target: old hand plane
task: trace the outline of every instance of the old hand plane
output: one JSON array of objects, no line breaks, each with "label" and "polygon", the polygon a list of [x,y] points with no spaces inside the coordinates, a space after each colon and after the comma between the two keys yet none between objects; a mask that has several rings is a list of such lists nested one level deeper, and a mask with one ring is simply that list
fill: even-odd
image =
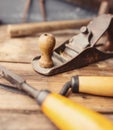
[{"label": "old hand plane", "polygon": [[[113,37],[111,36],[113,33],[113,16],[109,14],[103,14],[105,15],[101,15],[95,18],[86,26],[81,27],[80,32],[80,33],[74,36],[70,39],[66,41],[53,51],[50,56],[53,62],[53,65],[50,67],[44,67],[40,66],[39,61],[41,57],[42,56],[38,56],[33,59],[32,63],[34,70],[44,75],[52,75],[63,72],[71,70],[85,66],[98,61],[104,60],[113,56]],[[49,47],[48,50],[50,50]],[[45,36],[47,35],[46,33]]]}]

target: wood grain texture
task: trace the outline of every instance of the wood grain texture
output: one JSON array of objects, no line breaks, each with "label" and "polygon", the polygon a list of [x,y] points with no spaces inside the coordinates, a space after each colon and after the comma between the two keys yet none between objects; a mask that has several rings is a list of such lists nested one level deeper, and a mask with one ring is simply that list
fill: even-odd
[{"label": "wood grain texture", "polygon": [[[23,113],[9,112],[5,111],[1,111],[0,114],[0,124],[1,128],[0,129],[3,130],[17,130],[15,129],[22,130],[32,130],[30,129],[35,130],[58,130],[42,113],[28,113],[30,112]],[[105,117],[112,121],[113,117],[113,114],[110,115],[104,114]],[[27,123],[26,121],[27,119]]]},{"label": "wood grain texture", "polygon": [[[99,63],[90,65],[89,67],[86,67],[65,73],[64,73],[49,77],[46,77],[37,73],[33,71],[32,66],[29,64],[24,64],[6,63],[2,63],[0,64],[4,66],[23,77],[25,79],[26,79],[29,84],[38,89],[48,89],[54,92],[58,93],[64,84],[65,82],[69,81],[72,76],[77,74],[78,75],[91,75],[92,72],[92,75],[102,75],[104,74],[102,73],[107,73],[103,75],[107,75],[107,74],[113,76],[112,69],[113,69],[111,66],[111,71],[109,67],[109,74],[108,71],[108,67],[106,68],[105,66],[101,61],[99,65]],[[36,111],[38,108],[38,107],[34,100],[30,99],[30,98],[23,95],[15,94],[10,93],[3,90],[1,91],[0,89],[0,103],[1,101],[0,108],[3,109],[18,109],[23,110],[27,109],[28,110],[32,110]],[[113,99],[111,98],[95,96],[83,94],[70,94],[69,97],[70,99],[96,111],[103,112],[111,112],[113,111],[113,107],[112,103]],[[5,82],[1,80],[1,84]],[[15,103],[15,98],[13,97],[16,97],[16,101]],[[7,103],[3,101],[7,101],[9,103]],[[110,59],[105,62],[109,61]],[[100,65],[99,67],[97,66]],[[18,67],[18,71],[17,69]],[[104,72],[103,70],[104,68]]]},{"label": "wood grain texture", "polygon": [[[29,37],[14,38],[10,38],[8,35],[7,30],[7,26],[2,26],[4,27],[0,27],[0,35],[1,33],[0,40],[0,61],[14,62],[29,63],[31,62],[33,58],[39,54],[38,41],[39,35],[40,37],[40,33]],[[59,31],[51,32],[56,38],[56,43],[57,43],[56,47],[61,44],[66,40],[73,36],[74,35],[78,33],[78,30],[67,30],[65,31]]]},{"label": "wood grain texture", "polygon": [[[52,76],[49,77],[45,76],[39,74],[34,71],[31,64],[30,65],[30,61],[35,55],[39,54],[38,48],[36,48],[36,46],[33,48],[31,47],[37,44],[36,42],[38,38],[37,36],[20,38],[14,39],[10,39],[6,34],[2,33],[5,32],[6,27],[1,26],[0,29],[0,44],[1,48],[6,44],[7,48],[6,51],[2,51],[2,54],[1,51],[3,49],[0,49],[0,61],[4,61],[0,63],[0,64],[8,69],[21,76],[32,86],[38,89],[48,89],[54,92],[58,93],[64,84],[66,82],[70,80],[72,76],[77,75],[93,75],[102,76],[104,75],[109,76],[113,76],[113,58],[93,64],[87,66],[82,68],[70,71]],[[14,129],[23,130],[56,130],[56,127],[41,113],[39,108],[36,102],[28,96],[19,94],[12,93],[2,89],[0,89],[0,129],[3,130],[16,130]],[[85,106],[95,111],[99,112],[112,121],[113,121],[113,98],[95,96],[86,94],[73,94],[69,93],[68,98],[73,101]],[[60,41],[63,41],[70,37],[74,34],[74,30],[69,30],[65,32],[54,32],[54,33],[57,37],[57,47],[60,43]],[[25,53],[22,52],[22,51],[20,46],[20,51],[19,50],[15,51],[12,52],[12,47],[17,47],[18,44],[24,46],[24,44],[27,49]],[[2,55],[7,53],[7,50],[8,48],[8,51],[12,53],[13,54],[7,54],[9,57],[5,59],[6,56],[3,57]],[[0,79],[0,83],[9,84],[8,82],[3,79]],[[19,63],[23,61],[28,63]],[[9,59],[10,63],[5,61],[8,61]],[[14,59],[12,56],[15,55]],[[21,50],[22,53],[20,53]]]},{"label": "wood grain texture", "polygon": [[28,113],[30,112],[23,113],[19,112],[21,113],[13,112],[1,111],[0,114],[0,129],[3,130],[57,130],[57,128],[49,121],[47,117],[46,117],[41,113],[38,112],[34,113]]}]

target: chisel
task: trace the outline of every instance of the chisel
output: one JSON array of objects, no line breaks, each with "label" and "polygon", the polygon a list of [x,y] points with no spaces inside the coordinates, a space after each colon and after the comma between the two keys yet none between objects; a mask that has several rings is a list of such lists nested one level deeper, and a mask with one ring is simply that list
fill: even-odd
[{"label": "chisel", "polygon": [[73,76],[71,79],[71,81],[67,82],[64,86],[60,92],[61,95],[66,95],[66,94],[69,89],[70,88],[72,89],[70,90],[74,93],[78,93],[78,92],[82,93],[93,94],[93,95],[106,96],[113,97],[113,77],[107,76]]},{"label": "chisel", "polygon": [[26,82],[24,79],[8,70],[1,66],[0,67],[1,76],[7,80],[15,86],[22,90],[26,92],[36,100],[40,107],[42,111],[60,130],[113,130],[113,123],[108,120],[99,114],[88,109],[78,104],[71,101],[65,97],[62,96],[58,94],[53,93],[47,90],[40,90],[40,91],[32,87],[28,84]]}]

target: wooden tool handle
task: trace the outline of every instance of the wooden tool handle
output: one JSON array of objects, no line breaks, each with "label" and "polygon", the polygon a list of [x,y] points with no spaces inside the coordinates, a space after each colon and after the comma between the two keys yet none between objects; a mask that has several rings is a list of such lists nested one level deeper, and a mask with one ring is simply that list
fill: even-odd
[{"label": "wooden tool handle", "polygon": [[40,56],[39,63],[40,67],[45,68],[50,68],[54,66],[52,58],[53,49],[54,49],[56,41],[54,36],[53,35],[48,33],[45,33],[41,35],[38,40],[38,44],[41,54],[41,58]]},{"label": "wooden tool handle", "polygon": [[87,25],[88,23],[91,19],[86,19],[82,20],[78,20],[62,21],[48,22],[32,23],[26,24],[10,25],[8,27],[8,32],[11,38],[12,37],[27,36],[32,35],[36,33],[46,32],[48,31],[52,31],[66,29],[70,29],[79,28],[84,25]]},{"label": "wooden tool handle", "polygon": [[87,109],[80,105],[71,101],[68,99],[60,95],[56,94],[50,93],[45,99],[42,104],[41,108],[43,112],[60,130],[113,130],[113,124],[109,121],[100,115],[92,111]]},{"label": "wooden tool handle", "polygon": [[79,81],[79,92],[81,92],[91,94],[103,96],[109,96],[113,97],[113,77],[108,77],[94,76],[80,76],[78,77]]}]

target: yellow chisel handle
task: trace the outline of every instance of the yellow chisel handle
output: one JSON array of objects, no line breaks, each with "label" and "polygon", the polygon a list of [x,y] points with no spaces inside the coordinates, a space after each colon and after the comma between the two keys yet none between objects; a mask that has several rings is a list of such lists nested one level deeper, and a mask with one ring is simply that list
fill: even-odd
[{"label": "yellow chisel handle", "polygon": [[96,95],[104,96],[108,96],[113,97],[113,77],[101,76],[74,76],[73,78],[72,76],[71,84],[73,93],[74,92],[79,92],[91,94]]},{"label": "yellow chisel handle", "polygon": [[41,107],[41,109],[46,116],[61,130],[113,130],[113,123],[112,123],[105,118],[99,114],[88,109],[78,104],[73,102],[66,98],[58,94],[51,93],[46,91],[42,91],[39,95],[37,99],[38,103]]}]

